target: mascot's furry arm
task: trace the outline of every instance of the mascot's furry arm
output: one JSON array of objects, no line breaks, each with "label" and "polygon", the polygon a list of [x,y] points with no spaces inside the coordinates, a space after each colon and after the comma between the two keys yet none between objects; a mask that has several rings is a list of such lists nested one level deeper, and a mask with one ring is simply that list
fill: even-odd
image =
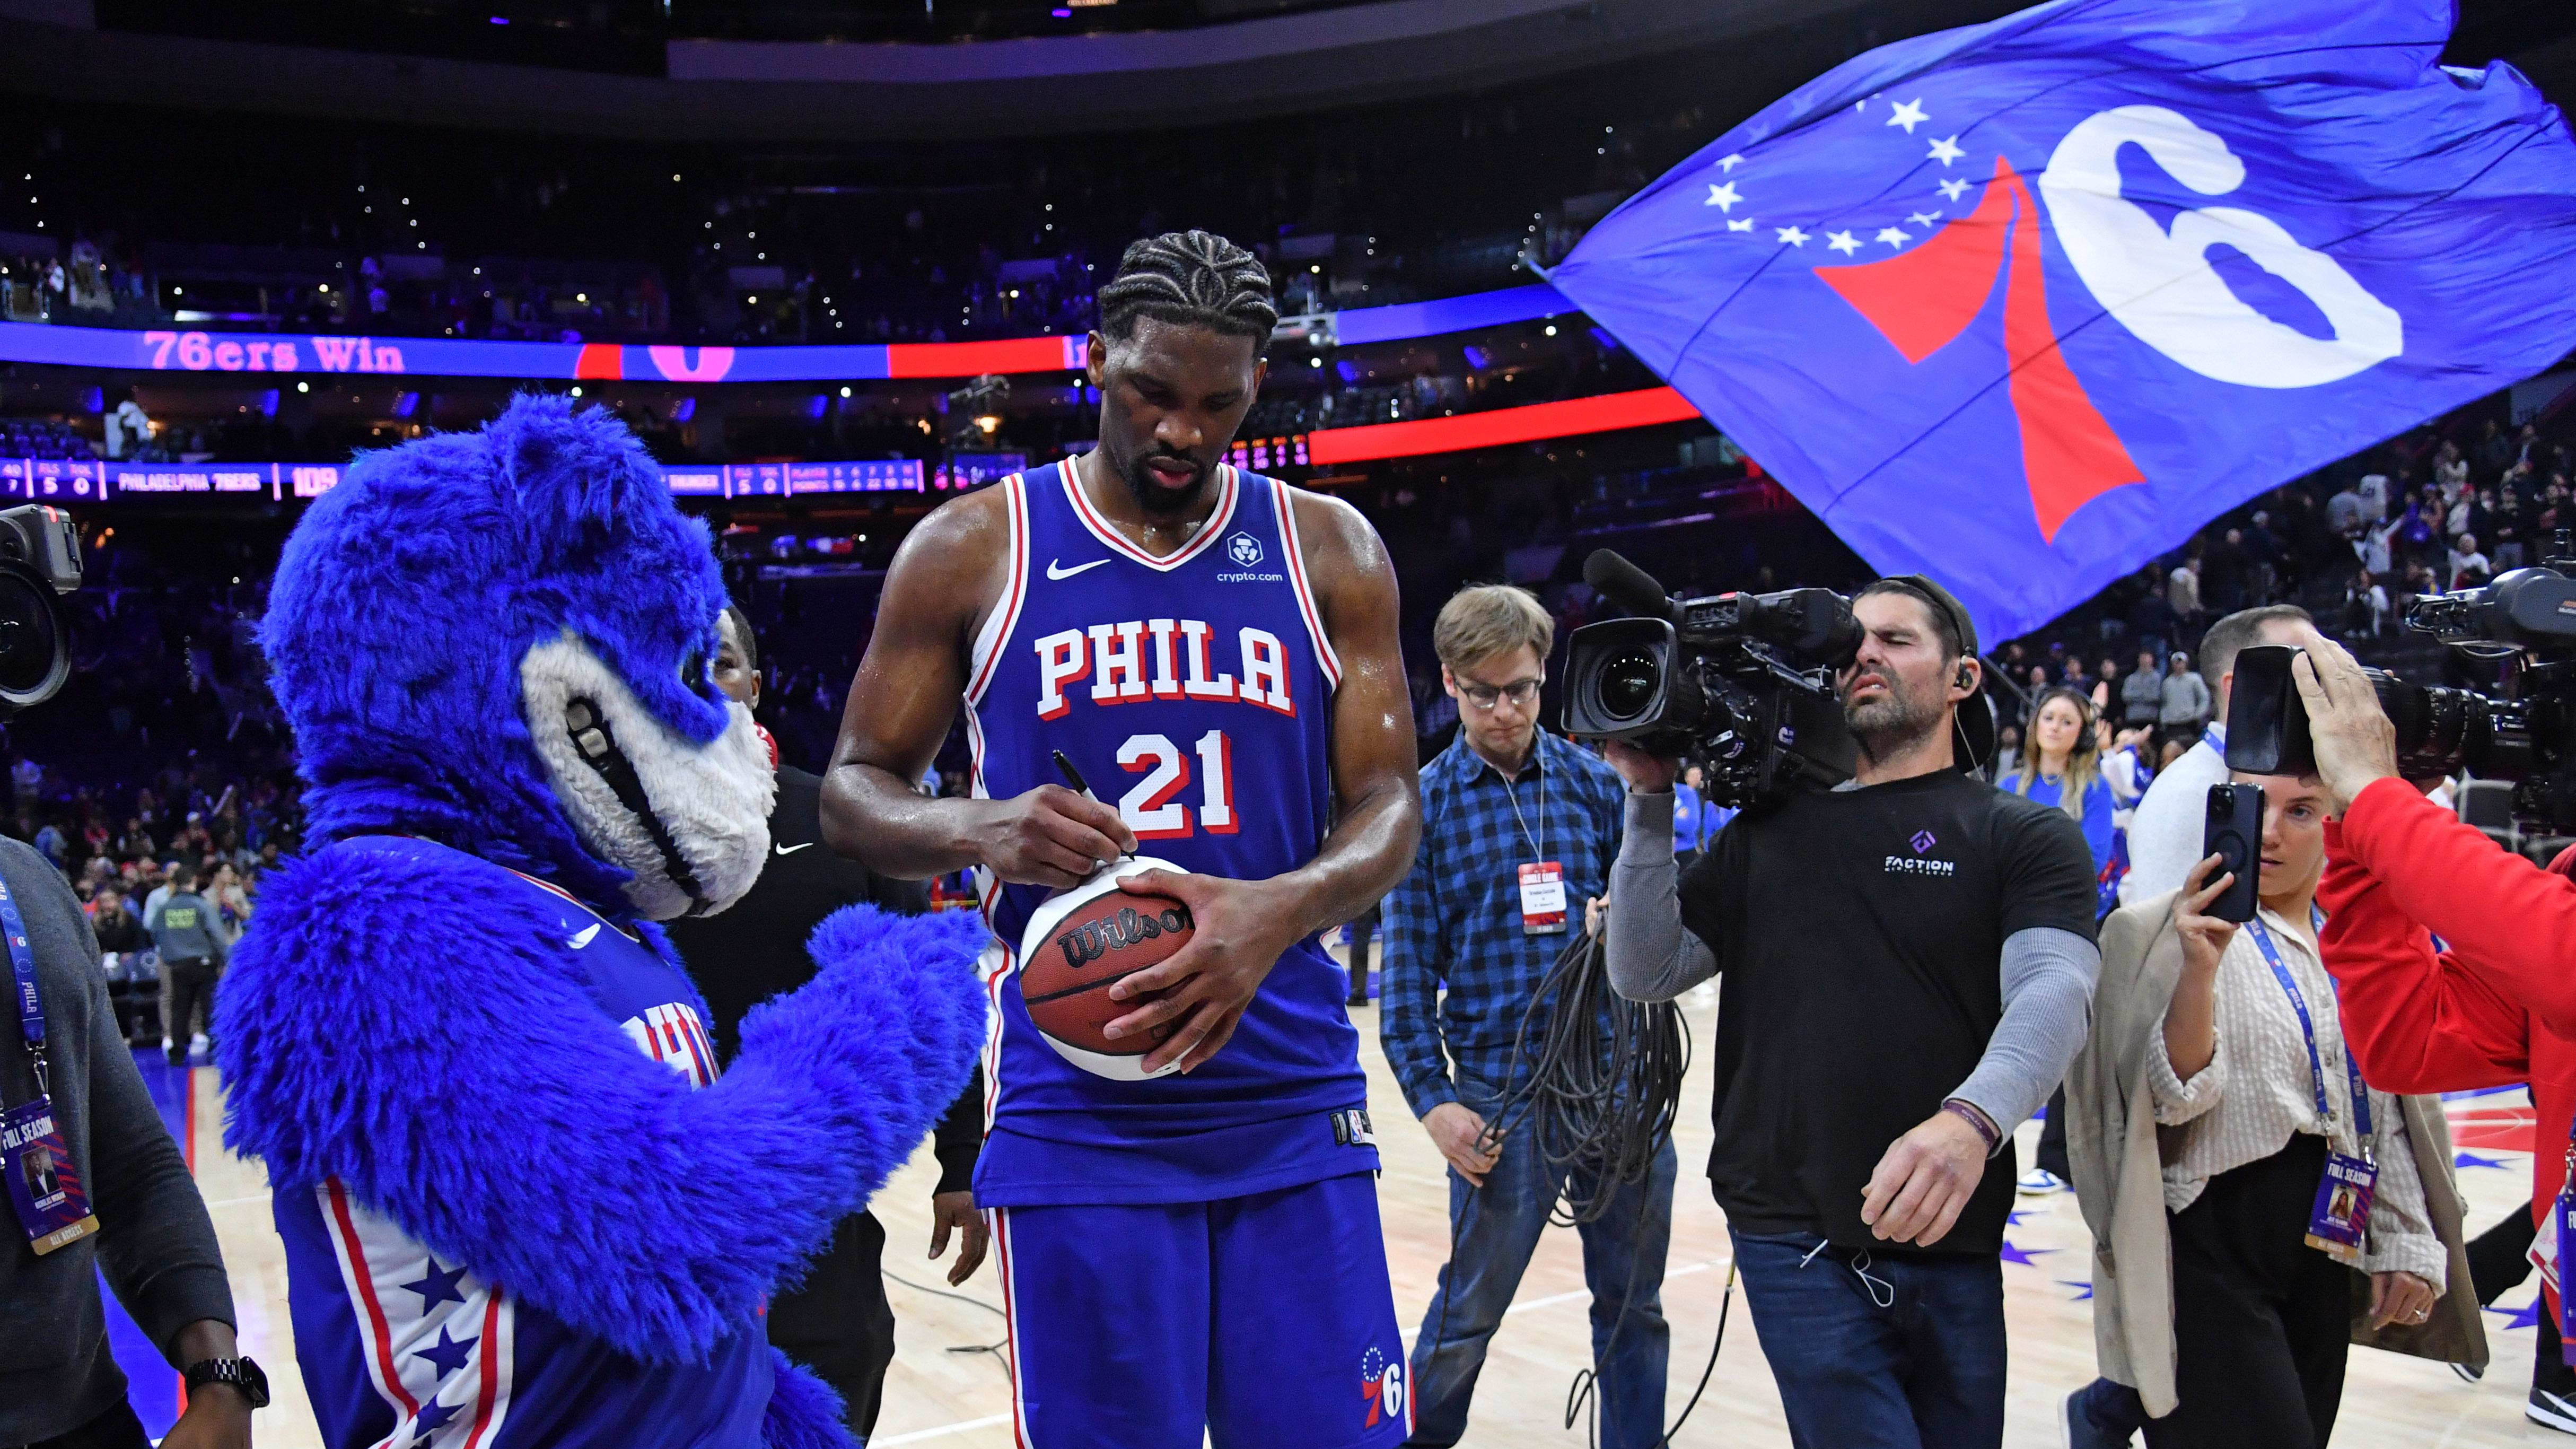
[{"label": "mascot's furry arm", "polygon": [[225,980],[228,998],[260,1007],[225,1013],[222,1058],[231,1103],[230,1146],[265,1158],[275,1189],[309,1187],[331,1174],[421,1242],[457,1257],[574,1326],[644,1360],[699,1361],[901,1164],[962,1086],[983,1030],[984,997],[971,969],[985,932],[971,912],[897,918],[862,905],[828,917],[811,940],[817,979],[746,1017],[737,1061],[719,1082],[700,1090],[638,1050],[593,1003],[568,967],[559,919],[506,888],[498,867],[444,850],[429,858],[380,836],[327,846],[275,873]]}]

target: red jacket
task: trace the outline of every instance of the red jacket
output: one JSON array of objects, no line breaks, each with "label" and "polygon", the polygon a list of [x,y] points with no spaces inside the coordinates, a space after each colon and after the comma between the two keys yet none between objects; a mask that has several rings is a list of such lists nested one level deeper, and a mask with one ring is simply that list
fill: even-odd
[{"label": "red jacket", "polygon": [[[2317,899],[2329,915],[2322,942],[2325,964],[2341,988],[2340,1009],[2346,1037],[2370,1085],[2395,1094],[2432,1093],[2529,1082],[2536,1110],[2532,1191],[2537,1221],[2543,1221],[2564,1179],[2571,1118],[2576,1118],[2576,886],[2506,852],[2398,779],[2371,784],[2327,831],[2328,863]],[[2576,848],[2569,849],[2550,868],[2562,875],[2576,873]],[[2435,952],[2428,929],[2452,948]]]}]

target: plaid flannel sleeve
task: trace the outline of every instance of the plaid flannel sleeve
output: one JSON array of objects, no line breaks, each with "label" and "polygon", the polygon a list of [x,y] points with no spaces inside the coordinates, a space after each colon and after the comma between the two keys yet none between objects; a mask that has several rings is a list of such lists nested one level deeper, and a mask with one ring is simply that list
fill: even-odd
[{"label": "plaid flannel sleeve", "polygon": [[1457,1101],[1444,1049],[1438,1015],[1438,990],[1450,964],[1438,888],[1431,862],[1431,831],[1426,831],[1413,868],[1385,899],[1383,913],[1385,956],[1382,977],[1381,1041],[1388,1062],[1418,1119],[1443,1102]]}]

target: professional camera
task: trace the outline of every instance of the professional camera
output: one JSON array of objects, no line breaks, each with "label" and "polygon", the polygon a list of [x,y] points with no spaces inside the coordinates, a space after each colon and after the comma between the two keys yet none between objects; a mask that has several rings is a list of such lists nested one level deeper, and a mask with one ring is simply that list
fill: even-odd
[{"label": "professional camera", "polygon": [[68,679],[71,667],[68,630],[55,600],[80,588],[82,569],[78,530],[68,514],[49,505],[27,504],[0,510],[0,716],[16,713],[52,698]]},{"label": "professional camera", "polygon": [[[2559,834],[2576,834],[2576,563],[2568,531],[2560,530],[2551,557],[2541,566],[2511,570],[2478,589],[2416,598],[2408,607],[2404,623],[2480,659],[2510,661],[2503,698],[2464,689],[2414,685],[2382,670],[2366,670],[2395,731],[2400,773],[2411,780],[2459,774],[2512,782],[2515,815]],[[2238,658],[2226,757],[2229,767],[2251,773],[2309,773],[2315,764],[2305,708],[2288,671],[2294,649],[2249,647]]]},{"label": "professional camera", "polygon": [[1635,616],[1584,626],[1569,641],[1565,727],[1576,737],[1624,740],[1656,754],[1687,754],[1704,765],[1706,799],[1736,808],[1763,803],[1800,790],[1829,788],[1852,775],[1857,754],[1833,686],[1835,672],[1855,655],[1864,635],[1846,599],[1813,587],[1760,595],[1734,593],[1687,599],[1670,599],[1657,581],[1613,551],[1592,553],[1583,573],[1593,588]]}]

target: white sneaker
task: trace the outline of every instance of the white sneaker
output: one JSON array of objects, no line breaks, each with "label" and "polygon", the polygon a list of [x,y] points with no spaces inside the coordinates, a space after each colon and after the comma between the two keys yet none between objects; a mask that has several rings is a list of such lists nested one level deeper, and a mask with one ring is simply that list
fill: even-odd
[{"label": "white sneaker", "polygon": [[172,1050],[174,1045],[173,1039],[166,1034],[161,1040],[161,1049],[165,1054]]},{"label": "white sneaker", "polygon": [[2576,1434],[2576,1404],[2564,1397],[2535,1387],[2530,1392],[2526,1407],[2526,1418],[2531,1422],[2562,1433]]},{"label": "white sneaker", "polygon": [[2016,1187],[2019,1194],[2027,1196],[2045,1196],[2066,1190],[2068,1185],[2065,1180],[2044,1169],[2035,1168],[2017,1179]]},{"label": "white sneaker", "polygon": [[189,1051],[191,1055],[200,1056],[207,1054],[210,1048],[207,1036],[203,1033],[195,1033],[190,1040]]}]

